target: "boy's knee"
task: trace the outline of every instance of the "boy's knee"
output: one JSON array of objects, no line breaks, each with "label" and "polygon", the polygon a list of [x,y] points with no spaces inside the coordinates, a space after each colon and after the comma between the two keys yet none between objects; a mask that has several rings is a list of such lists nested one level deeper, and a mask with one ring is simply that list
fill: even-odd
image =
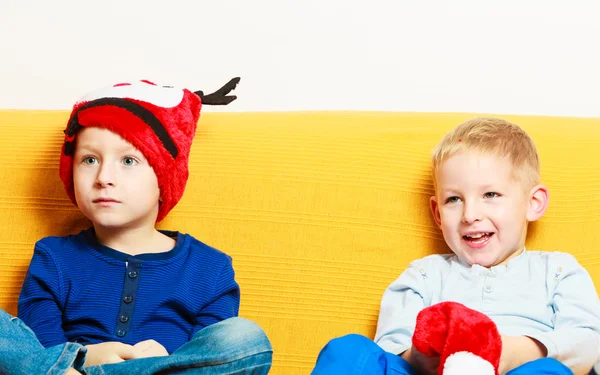
[{"label": "boy's knee", "polygon": [[10,331],[10,330],[20,328],[25,325],[20,319],[15,316],[13,316],[4,311],[5,310],[0,309],[0,327],[2,328],[2,332]]},{"label": "boy's knee", "polygon": [[4,321],[9,320],[13,317],[12,316],[2,309],[0,309],[0,319]]},{"label": "boy's knee", "polygon": [[384,351],[380,347],[367,337],[357,334],[350,334],[330,340],[319,353],[318,360],[327,362],[331,361],[336,362],[342,359],[345,361],[349,360],[352,361],[373,356],[376,357],[384,355]]},{"label": "boy's knee", "polygon": [[340,351],[345,353],[356,352],[361,352],[370,349],[379,348],[373,341],[366,337],[358,334],[349,334],[344,336],[333,339],[327,344],[323,350]]},{"label": "boy's knee", "polygon": [[218,324],[222,325],[222,330],[223,334],[230,337],[237,336],[240,338],[251,340],[256,339],[261,340],[266,339],[266,335],[262,328],[257,324],[253,321],[238,317],[230,318],[218,323]]},{"label": "boy's knee", "polygon": [[312,375],[326,375],[352,373],[355,374],[381,374],[386,373],[386,352],[371,340],[364,336],[356,334],[350,334],[338,338],[332,339],[321,351],[317,359],[317,362],[313,370]]},{"label": "boy's knee", "polygon": [[243,318],[236,317],[230,318],[210,326],[198,332],[197,335],[210,334],[212,342],[218,342],[221,347],[230,349],[243,347],[257,351],[272,351],[271,344],[264,330],[256,323]]}]

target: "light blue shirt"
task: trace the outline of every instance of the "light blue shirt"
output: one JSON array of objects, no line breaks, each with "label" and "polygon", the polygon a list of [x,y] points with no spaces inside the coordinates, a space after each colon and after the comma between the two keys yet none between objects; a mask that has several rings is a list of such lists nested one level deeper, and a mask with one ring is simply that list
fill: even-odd
[{"label": "light blue shirt", "polygon": [[385,291],[382,300],[375,342],[386,351],[399,355],[410,347],[418,312],[424,308],[443,301],[455,301],[486,314],[495,322],[501,334],[512,336],[529,336],[541,342],[548,349],[548,356],[561,361],[576,374],[587,373],[600,358],[600,302],[593,283],[588,273],[571,254],[556,252],[523,251],[520,255],[508,261],[506,265],[493,266],[489,269],[478,265],[469,266],[454,255],[433,255],[414,261]]}]

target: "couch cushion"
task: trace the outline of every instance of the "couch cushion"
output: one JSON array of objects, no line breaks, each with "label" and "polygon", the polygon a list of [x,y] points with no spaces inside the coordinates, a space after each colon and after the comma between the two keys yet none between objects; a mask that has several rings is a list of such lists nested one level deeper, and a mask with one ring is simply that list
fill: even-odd
[{"label": "couch cushion", "polygon": [[[475,115],[463,114],[372,113],[366,112],[319,112],[311,113],[203,113],[190,158],[190,179],[183,199],[159,227],[187,232],[232,256],[242,292],[241,315],[259,323],[271,338],[275,351],[272,375],[308,374],[321,347],[332,338],[352,332],[373,336],[383,291],[413,259],[447,249],[429,214],[428,201],[433,192],[429,169],[430,152],[446,131]],[[0,207],[4,216],[0,232],[0,306],[14,314],[19,291],[35,241],[43,236],[69,234],[89,225],[66,196],[58,176],[58,162],[64,125],[69,112],[37,111],[0,111]],[[598,164],[600,141],[600,119],[503,116],[525,128],[535,140],[542,159],[542,181],[549,186],[551,197],[549,209],[543,219],[530,227],[527,248],[572,252],[593,276],[597,289],[600,285],[600,168]]]}]

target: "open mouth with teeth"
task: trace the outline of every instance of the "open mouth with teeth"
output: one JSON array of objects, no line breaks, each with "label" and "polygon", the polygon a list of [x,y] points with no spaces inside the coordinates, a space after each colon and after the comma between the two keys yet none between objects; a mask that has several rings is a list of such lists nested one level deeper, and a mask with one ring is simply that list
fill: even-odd
[{"label": "open mouth with teeth", "polygon": [[490,232],[482,232],[480,233],[474,233],[467,235],[463,235],[463,239],[469,242],[476,244],[484,243],[490,240],[494,233]]}]

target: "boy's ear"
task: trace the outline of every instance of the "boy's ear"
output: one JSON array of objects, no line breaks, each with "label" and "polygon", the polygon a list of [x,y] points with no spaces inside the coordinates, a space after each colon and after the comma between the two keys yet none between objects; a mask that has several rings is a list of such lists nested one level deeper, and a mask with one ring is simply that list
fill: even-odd
[{"label": "boy's ear", "polygon": [[438,227],[441,229],[441,216],[439,211],[439,207],[436,196],[435,195],[430,198],[430,208],[434,219]]},{"label": "boy's ear", "polygon": [[549,193],[548,188],[544,185],[540,184],[533,187],[530,192],[529,197],[528,207],[527,214],[527,220],[530,222],[535,221],[541,218],[545,212],[548,206],[549,200]]}]

